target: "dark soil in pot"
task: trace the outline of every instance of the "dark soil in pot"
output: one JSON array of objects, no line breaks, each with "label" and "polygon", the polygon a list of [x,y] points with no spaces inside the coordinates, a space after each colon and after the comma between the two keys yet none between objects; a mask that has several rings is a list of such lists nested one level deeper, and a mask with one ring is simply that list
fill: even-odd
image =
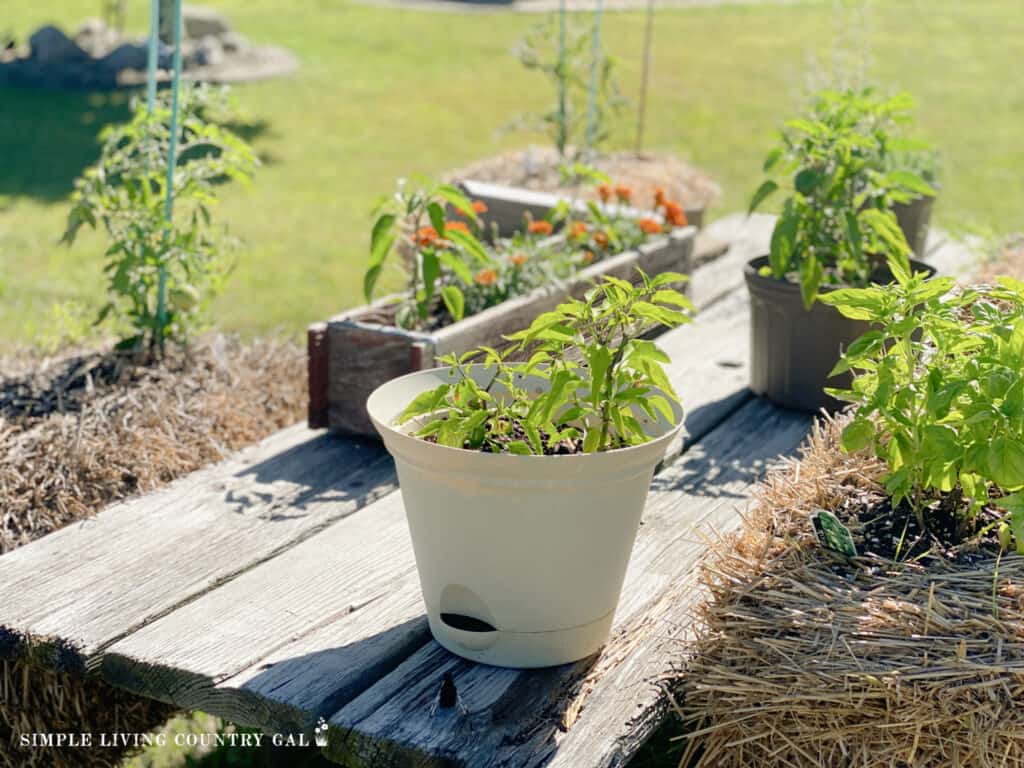
[{"label": "dark soil in pot", "polygon": [[926,245],[935,197],[919,197],[908,203],[897,203],[893,205],[893,211],[897,219],[898,224],[913,252],[919,258],[923,258],[926,252]]},{"label": "dark soil in pot", "polygon": [[[744,269],[751,300],[751,390],[781,406],[807,412],[815,412],[823,408],[830,411],[836,410],[844,404],[824,392],[825,387],[847,388],[852,380],[849,372],[829,379],[829,374],[847,347],[870,328],[869,323],[844,317],[833,307],[815,301],[810,310],[804,308],[799,284],[760,275],[759,270],[768,264],[768,256],[751,260]],[[933,268],[918,261],[911,261],[915,271],[936,272]],[[892,277],[880,272],[873,282],[887,283]],[[834,289],[823,285],[822,292]]]}]

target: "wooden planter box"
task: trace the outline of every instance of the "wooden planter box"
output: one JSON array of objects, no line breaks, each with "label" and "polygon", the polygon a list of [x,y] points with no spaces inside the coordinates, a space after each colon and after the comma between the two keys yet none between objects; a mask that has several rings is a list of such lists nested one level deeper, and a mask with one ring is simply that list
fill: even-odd
[{"label": "wooden planter box", "polygon": [[672,271],[690,274],[696,229],[691,226],[675,230],[667,236],[645,244],[636,250],[624,252],[591,265],[560,285],[546,286],[478,313],[432,333],[409,331],[375,321],[392,302],[391,296],[312,325],[308,331],[309,398],[309,427],[326,428],[349,434],[375,437],[376,433],[365,411],[365,400],[377,386],[393,378],[418,370],[435,367],[437,357],[451,353],[460,354],[482,345],[499,347],[504,343],[503,336],[526,327],[536,316],[557,306],[568,295],[581,297],[595,280],[605,274],[632,280],[638,267],[649,274]]},{"label": "wooden planter box", "polygon": [[[470,180],[464,180],[458,184],[470,199],[483,201],[489,210],[481,216],[485,225],[485,231],[489,232],[493,222],[497,224],[499,237],[507,237],[523,229],[524,215],[529,212],[533,219],[541,219],[564,198],[557,195],[533,190]],[[704,207],[698,208],[685,208],[688,224],[698,229],[702,228],[704,219]],[[646,213],[638,209],[634,212],[639,216]],[[582,208],[584,203],[576,204]]]}]

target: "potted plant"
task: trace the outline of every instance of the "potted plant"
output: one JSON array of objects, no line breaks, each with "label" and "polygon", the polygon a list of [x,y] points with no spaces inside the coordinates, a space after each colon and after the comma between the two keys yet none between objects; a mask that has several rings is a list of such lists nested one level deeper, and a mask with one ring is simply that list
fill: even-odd
[{"label": "potted plant", "polygon": [[[909,248],[891,209],[892,202],[931,188],[909,172],[883,171],[880,164],[888,138],[884,126],[906,106],[902,96],[880,101],[870,92],[821,93],[808,117],[788,122],[781,134],[782,144],[767,156],[764,170],[785,172],[791,189],[772,234],[769,254],[752,260],[746,267],[746,279],[751,297],[751,390],[783,406],[809,411],[838,406],[838,401],[824,391],[826,380],[844,348],[867,329],[863,321],[842,316],[832,307],[817,301],[819,294],[845,286],[861,287],[892,279],[887,266],[892,260],[910,271]],[[751,213],[780,186],[770,178],[753,194]],[[915,261],[914,269],[930,271],[925,265]]]},{"label": "potted plant", "polygon": [[[662,201],[658,212],[636,218],[623,200],[603,206],[558,204],[545,219],[528,220],[524,229],[511,238],[484,245],[480,218],[487,206],[467,198],[448,184],[417,189],[403,186],[379,213],[371,240],[371,259],[364,283],[368,304],[314,326],[310,332],[310,424],[358,435],[377,436],[365,409],[366,398],[381,382],[413,371],[430,368],[445,354],[462,354],[481,345],[503,346],[503,335],[519,329],[569,296],[581,298],[594,279],[606,274],[629,279],[640,269],[648,273],[689,272],[695,230],[676,225],[682,223],[668,201]],[[407,284],[403,292],[374,300],[374,289],[383,270],[397,265]]]},{"label": "potted plant", "polygon": [[674,327],[689,321],[690,301],[670,287],[686,278],[670,272],[634,283],[608,276],[581,299],[569,299],[509,338],[528,359],[517,363],[492,348],[482,349],[483,363],[471,364],[475,354],[448,357],[446,368],[418,372],[387,382],[372,393],[366,407],[396,463],[431,630],[438,642],[460,656],[502,667],[543,667],[577,660],[596,652],[607,639],[653,471],[682,425],[682,411],[662,366],[668,357],[642,334],[654,323]]}]

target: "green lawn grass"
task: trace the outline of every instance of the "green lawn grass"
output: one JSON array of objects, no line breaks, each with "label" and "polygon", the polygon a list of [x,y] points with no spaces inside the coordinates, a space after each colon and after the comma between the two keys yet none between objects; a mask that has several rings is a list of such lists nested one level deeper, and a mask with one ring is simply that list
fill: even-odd
[{"label": "green lawn grass", "polygon": [[[287,45],[303,62],[296,77],[240,87],[238,97],[256,126],[254,141],[266,162],[251,187],[228,189],[219,215],[246,242],[230,285],[216,307],[215,322],[223,328],[252,334],[280,327],[298,333],[307,323],[359,302],[371,204],[401,176],[437,173],[541,136],[498,135],[498,129],[516,114],[546,106],[551,98],[546,81],[522,69],[509,48],[538,17],[499,10],[485,13],[441,13],[368,6],[335,0],[283,5],[275,0],[206,0],[225,11],[241,31],[255,41]],[[1018,129],[1024,117],[1024,86],[1018,75],[1024,20],[1016,0],[893,0],[870,5],[869,26],[874,79],[886,86],[911,90],[919,100],[921,130],[944,151],[945,181],[936,215],[945,227],[975,226],[998,231],[1021,228],[1024,188],[1015,178],[1024,160]],[[838,19],[831,2],[800,5],[658,11],[648,146],[673,150],[716,175],[725,190],[718,214],[741,208],[759,179],[759,164],[777,125],[802,101],[813,57],[829,63]],[[52,338],[59,324],[91,312],[102,294],[99,238],[86,238],[73,251],[57,245],[72,180],[96,155],[95,135],[104,123],[126,116],[125,97],[0,89],[0,344]],[[617,12],[607,14],[603,39],[620,62],[619,79],[628,97],[638,90],[643,14]],[[48,20],[70,27],[99,10],[98,0],[54,0],[45,4],[15,3],[3,20],[21,37]],[[632,144],[634,115],[626,114],[612,142],[617,146]],[[130,27],[142,30],[146,3],[130,3]]]}]

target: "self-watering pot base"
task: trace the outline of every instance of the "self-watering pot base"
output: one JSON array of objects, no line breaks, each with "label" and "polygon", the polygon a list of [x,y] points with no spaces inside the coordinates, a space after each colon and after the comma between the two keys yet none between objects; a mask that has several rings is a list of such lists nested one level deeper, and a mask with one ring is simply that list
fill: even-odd
[{"label": "self-watering pot base", "polygon": [[614,615],[614,610],[599,619],[583,625],[559,630],[535,632],[514,632],[495,629],[488,630],[481,626],[461,629],[453,625],[469,626],[446,614],[438,615],[432,612],[428,616],[431,632],[437,642],[451,652],[470,660],[495,666],[517,668],[534,668],[554,666],[585,658],[597,652],[605,643],[609,635]]}]

